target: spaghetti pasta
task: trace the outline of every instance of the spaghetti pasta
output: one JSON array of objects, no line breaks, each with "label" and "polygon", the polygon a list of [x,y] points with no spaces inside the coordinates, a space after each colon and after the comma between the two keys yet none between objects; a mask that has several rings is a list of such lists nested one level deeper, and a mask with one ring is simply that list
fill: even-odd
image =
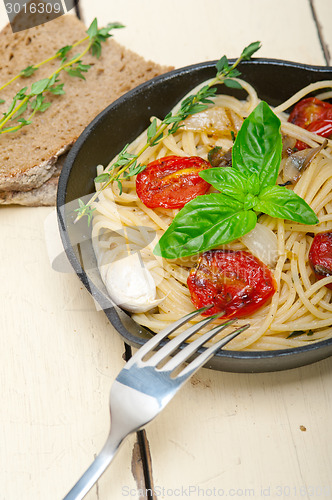
[{"label": "spaghetti pasta", "polygon": [[[328,141],[328,145],[316,155],[292,189],[312,207],[319,219],[319,225],[310,226],[264,215],[260,217],[259,223],[269,228],[277,237],[277,256],[273,273],[277,286],[277,290],[270,301],[249,318],[237,319],[238,326],[250,322],[251,328],[230,343],[229,350],[272,350],[303,346],[308,343],[332,337],[332,291],[325,286],[332,282],[332,277],[325,277],[317,282],[308,260],[308,255],[314,234],[332,230],[332,141]],[[106,264],[119,257],[120,248],[125,248],[130,252],[139,252],[142,260],[151,274],[156,285],[156,298],[162,301],[151,311],[133,314],[133,320],[155,332],[159,331],[170,323],[194,309],[186,283],[189,270],[196,262],[197,256],[168,261],[153,254],[153,250],[158,240],[169,226],[178,211],[177,209],[149,209],[138,199],[135,188],[135,177],[122,181],[122,194],[115,183],[101,192],[98,201],[93,204],[94,211],[92,237],[102,278]],[[188,156],[199,156],[206,160],[210,150],[218,146],[227,151],[232,145],[232,132],[237,131],[243,121],[260,102],[254,88],[246,82],[238,80],[249,95],[244,102],[231,96],[219,94],[203,116],[193,115],[187,119],[174,135],[166,135],[158,144],[147,149],[139,159],[145,164],[169,155]],[[273,110],[281,120],[281,130],[283,134],[304,142],[313,148],[322,143],[324,139],[287,121],[286,111],[300,99],[312,92],[332,87],[332,80],[309,85]],[[134,153],[140,150],[146,142],[147,136],[146,131],[130,145],[129,152]],[[228,244],[222,248],[237,250],[249,250],[240,239]],[[282,160],[278,182],[283,183],[283,167],[286,160]],[[104,170],[99,166],[98,174]],[[330,93],[324,92],[328,98]]]}]

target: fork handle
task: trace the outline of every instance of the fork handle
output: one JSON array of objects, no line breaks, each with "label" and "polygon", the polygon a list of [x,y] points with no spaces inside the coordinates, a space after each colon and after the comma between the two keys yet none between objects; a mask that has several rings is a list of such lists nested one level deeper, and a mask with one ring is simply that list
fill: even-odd
[{"label": "fork handle", "polygon": [[119,438],[114,436],[110,433],[104,446],[94,461],[64,498],[63,500],[81,500],[88,492],[97,481],[106,469],[113,459],[119,448],[123,440],[123,437]]}]

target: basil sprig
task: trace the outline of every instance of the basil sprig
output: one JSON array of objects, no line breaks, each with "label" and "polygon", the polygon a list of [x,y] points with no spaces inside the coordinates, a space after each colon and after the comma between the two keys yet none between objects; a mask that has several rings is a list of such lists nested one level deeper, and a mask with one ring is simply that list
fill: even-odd
[{"label": "basil sprig", "polygon": [[265,213],[273,217],[286,219],[310,225],[318,223],[318,219],[312,209],[300,196],[285,187],[276,185],[281,160],[282,142],[279,119],[265,102],[261,102],[244,122],[238,134],[232,149],[232,167],[210,168],[200,172],[200,176],[220,192],[198,196],[189,202],[180,210],[154,250],[155,254],[171,259],[189,256],[206,251],[239,238],[253,229],[257,222],[257,213]]}]

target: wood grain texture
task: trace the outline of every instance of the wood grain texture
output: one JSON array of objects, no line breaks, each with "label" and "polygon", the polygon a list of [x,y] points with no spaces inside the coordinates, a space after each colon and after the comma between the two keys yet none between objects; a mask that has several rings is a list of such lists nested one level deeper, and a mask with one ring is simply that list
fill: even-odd
[{"label": "wood grain texture", "polygon": [[327,65],[332,65],[332,31],[331,27],[332,21],[332,3],[327,0],[312,0],[312,5],[316,19],[317,25],[317,29],[320,35],[322,48],[326,61]]},{"label": "wood grain texture", "polygon": [[[2,404],[0,410],[0,452],[1,500],[12,500],[20,498],[35,500],[56,500],[64,496],[99,451],[106,439],[110,423],[108,404],[108,395],[111,383],[123,365],[124,344],[108,322],[103,312],[97,310],[91,297],[74,274],[63,274],[53,271],[48,258],[44,237],[44,221],[50,209],[8,207],[0,209],[1,247],[0,288],[2,324],[0,342]],[[130,459],[135,440],[133,436],[124,446],[107,475],[106,485],[103,477],[98,488],[108,496],[119,497],[123,483],[136,487],[131,470]],[[97,498],[95,488],[87,498]]]},{"label": "wood grain texture", "polygon": [[[127,27],[115,34],[118,41],[149,59],[178,67],[208,60],[219,59],[224,53],[230,58],[238,56],[243,47],[256,40],[261,40],[263,46],[256,57],[276,58],[315,64],[325,64],[324,58],[321,52],[316,27],[313,22],[309,0],[234,0],[230,1],[220,0],[207,0],[203,3],[190,0],[170,0],[166,2],[161,0],[139,0],[125,0],[121,2],[111,1],[107,3],[100,0],[90,2],[82,0],[80,4],[85,21],[89,24],[96,15],[101,25],[113,21],[120,21]],[[329,0],[323,0],[327,5]]]}]

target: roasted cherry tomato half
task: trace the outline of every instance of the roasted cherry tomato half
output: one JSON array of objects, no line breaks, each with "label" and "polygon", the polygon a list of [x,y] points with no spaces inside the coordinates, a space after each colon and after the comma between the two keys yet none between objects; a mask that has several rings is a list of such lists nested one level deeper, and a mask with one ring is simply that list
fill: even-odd
[{"label": "roasted cherry tomato half", "polygon": [[291,113],[288,119],[288,121],[297,125],[303,128],[307,128],[308,125],[314,121],[325,118],[325,113],[332,109],[332,105],[330,103],[322,101],[314,97],[310,97],[301,100],[296,104]]},{"label": "roasted cherry tomato half", "polygon": [[[315,133],[320,136],[327,138],[332,138],[332,119],[325,119],[321,120],[317,120],[308,125],[307,130],[311,132]],[[302,150],[309,147],[308,146],[308,145],[301,141],[297,141],[296,146],[295,146],[298,150]]]},{"label": "roasted cherry tomato half", "polygon": [[[322,101],[314,97],[310,97],[302,100],[296,104],[288,119],[288,121],[319,135],[323,137],[330,137],[332,134],[332,106],[330,103]],[[298,140],[295,147],[299,150],[306,149],[308,145]]]},{"label": "roasted cherry tomato half", "polygon": [[136,182],[136,187],[137,195],[146,206],[150,208],[155,208],[159,207],[168,208],[182,208],[185,204],[199,195],[205,194],[211,186],[199,176],[199,172],[204,169],[211,168],[211,166],[208,162],[197,156],[192,157],[169,156],[157,160],[149,164],[142,172],[137,175]]},{"label": "roasted cherry tomato half", "polygon": [[[309,253],[309,261],[314,271],[315,275],[317,279],[321,279],[332,275],[332,231],[328,232],[316,234],[311,245]],[[332,290],[332,283],[325,286]]]},{"label": "roasted cherry tomato half", "polygon": [[204,315],[210,315],[224,311],[224,318],[248,316],[256,311],[272,297],[276,290],[276,282],[270,269],[250,253],[245,251],[219,250],[212,250],[203,253],[199,260],[197,267],[191,270],[187,281],[192,301],[196,308],[213,305]]}]

